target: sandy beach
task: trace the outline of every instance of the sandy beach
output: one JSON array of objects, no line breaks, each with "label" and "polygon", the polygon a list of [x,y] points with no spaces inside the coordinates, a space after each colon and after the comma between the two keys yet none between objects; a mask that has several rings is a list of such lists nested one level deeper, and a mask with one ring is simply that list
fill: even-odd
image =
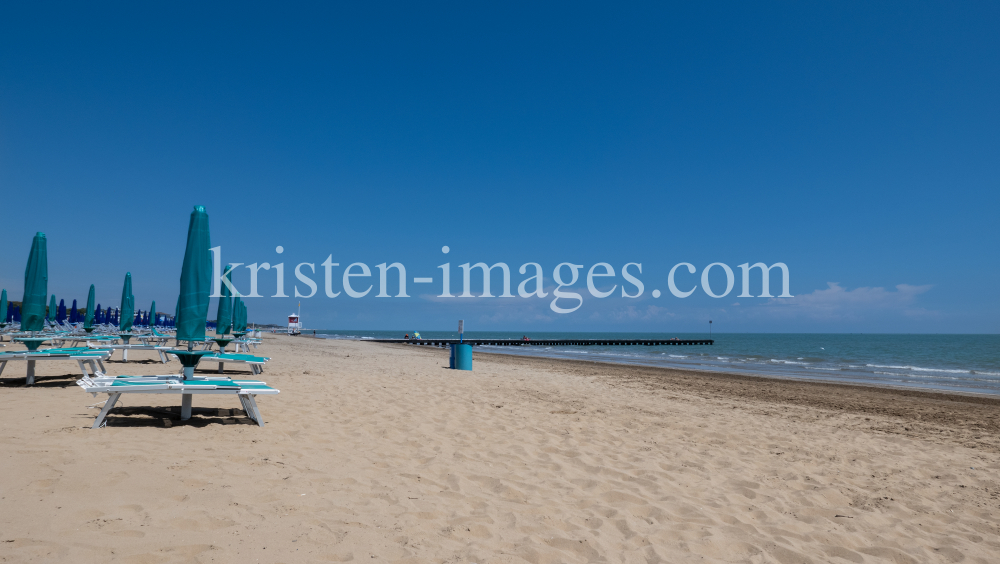
[{"label": "sandy beach", "polygon": [[[236,399],[195,397],[195,418],[180,423],[174,397],[128,396],[101,430],[88,429],[106,395],[92,397],[77,387],[75,362],[40,364],[38,386],[23,388],[24,363],[10,363],[0,379],[4,406],[0,413],[0,562],[453,562],[457,563],[658,562],[981,562],[1000,562],[1000,400],[478,353],[473,372],[448,371],[446,350],[267,335],[257,353],[272,358],[261,378],[282,394],[258,400],[267,427],[259,428],[243,417]],[[111,374],[177,373],[181,365],[155,363],[151,354],[134,353],[128,363],[107,363]]]}]

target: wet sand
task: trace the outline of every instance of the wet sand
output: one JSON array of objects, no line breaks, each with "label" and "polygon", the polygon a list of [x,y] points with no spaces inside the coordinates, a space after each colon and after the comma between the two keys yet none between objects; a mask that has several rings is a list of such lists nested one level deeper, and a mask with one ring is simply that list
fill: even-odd
[{"label": "wet sand", "polygon": [[[0,562],[534,562],[1000,562],[1000,403],[995,399],[477,353],[473,372],[450,371],[445,350],[267,335],[258,353],[272,357],[262,378],[283,393],[258,400],[267,427],[259,428],[242,416],[237,399],[195,397],[195,418],[177,421],[176,397],[128,396],[103,430],[88,430],[100,402],[77,387],[75,362],[39,364],[39,386],[23,388],[24,363],[9,363],[0,383],[4,406],[0,416]],[[179,362],[162,365],[142,353],[129,356],[148,361],[107,364],[110,374],[145,374],[179,372]]]}]

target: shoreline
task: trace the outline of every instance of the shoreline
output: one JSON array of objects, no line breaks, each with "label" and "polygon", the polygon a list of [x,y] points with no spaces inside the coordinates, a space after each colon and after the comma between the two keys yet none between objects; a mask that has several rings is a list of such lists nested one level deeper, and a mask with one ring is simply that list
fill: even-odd
[{"label": "shoreline", "polygon": [[[728,336],[721,335],[712,347],[699,347],[582,345],[570,342],[564,347],[551,342],[538,346],[504,346],[483,342],[477,351],[552,358],[595,360],[616,363],[765,376],[788,379],[936,391],[960,394],[982,394],[1000,397],[1000,359],[993,353],[1000,344],[994,335],[899,335],[795,334],[786,335],[733,334]],[[579,340],[602,340],[659,339],[667,336],[653,333],[633,334],[593,334],[581,333]],[[573,333],[532,336],[532,344],[549,338],[574,341]],[[511,334],[486,332],[476,335],[476,340],[511,339]],[[403,336],[373,331],[370,337],[379,340]],[[455,337],[431,332],[423,336],[430,341]],[[369,335],[361,333],[341,334],[362,340],[369,340]],[[678,334],[678,339],[695,339],[694,335]]]},{"label": "shoreline", "polygon": [[538,355],[512,353],[501,350],[482,350],[477,352],[520,358],[540,359],[572,363],[577,362],[585,364],[600,364],[612,366],[622,366],[715,376],[769,380],[780,382],[788,382],[890,391],[911,392],[933,396],[953,396],[957,398],[970,397],[996,400],[996,404],[1000,406],[1000,395],[984,392],[959,391],[937,388],[896,385],[882,385],[875,383],[845,382],[815,378],[798,377],[793,375],[787,376],[772,373],[717,370],[709,368],[686,368],[622,361],[598,360],[589,360]]}]

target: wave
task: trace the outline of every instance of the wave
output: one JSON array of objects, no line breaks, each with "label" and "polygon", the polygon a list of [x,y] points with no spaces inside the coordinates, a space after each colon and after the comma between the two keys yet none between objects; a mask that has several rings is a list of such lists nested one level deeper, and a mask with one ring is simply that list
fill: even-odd
[{"label": "wave", "polygon": [[928,368],[912,366],[887,365],[865,364],[866,367],[916,371],[923,372],[937,372],[959,374],[971,374],[972,370],[962,369],[944,369]]}]

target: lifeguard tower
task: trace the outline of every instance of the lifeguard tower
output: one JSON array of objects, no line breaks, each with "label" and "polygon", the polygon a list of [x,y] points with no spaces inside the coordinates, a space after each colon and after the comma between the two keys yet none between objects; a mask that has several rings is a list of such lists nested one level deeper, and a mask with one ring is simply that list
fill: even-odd
[{"label": "lifeguard tower", "polygon": [[293,313],[288,316],[288,322],[287,331],[288,335],[299,335],[301,332],[301,328],[302,326],[297,313]]}]

